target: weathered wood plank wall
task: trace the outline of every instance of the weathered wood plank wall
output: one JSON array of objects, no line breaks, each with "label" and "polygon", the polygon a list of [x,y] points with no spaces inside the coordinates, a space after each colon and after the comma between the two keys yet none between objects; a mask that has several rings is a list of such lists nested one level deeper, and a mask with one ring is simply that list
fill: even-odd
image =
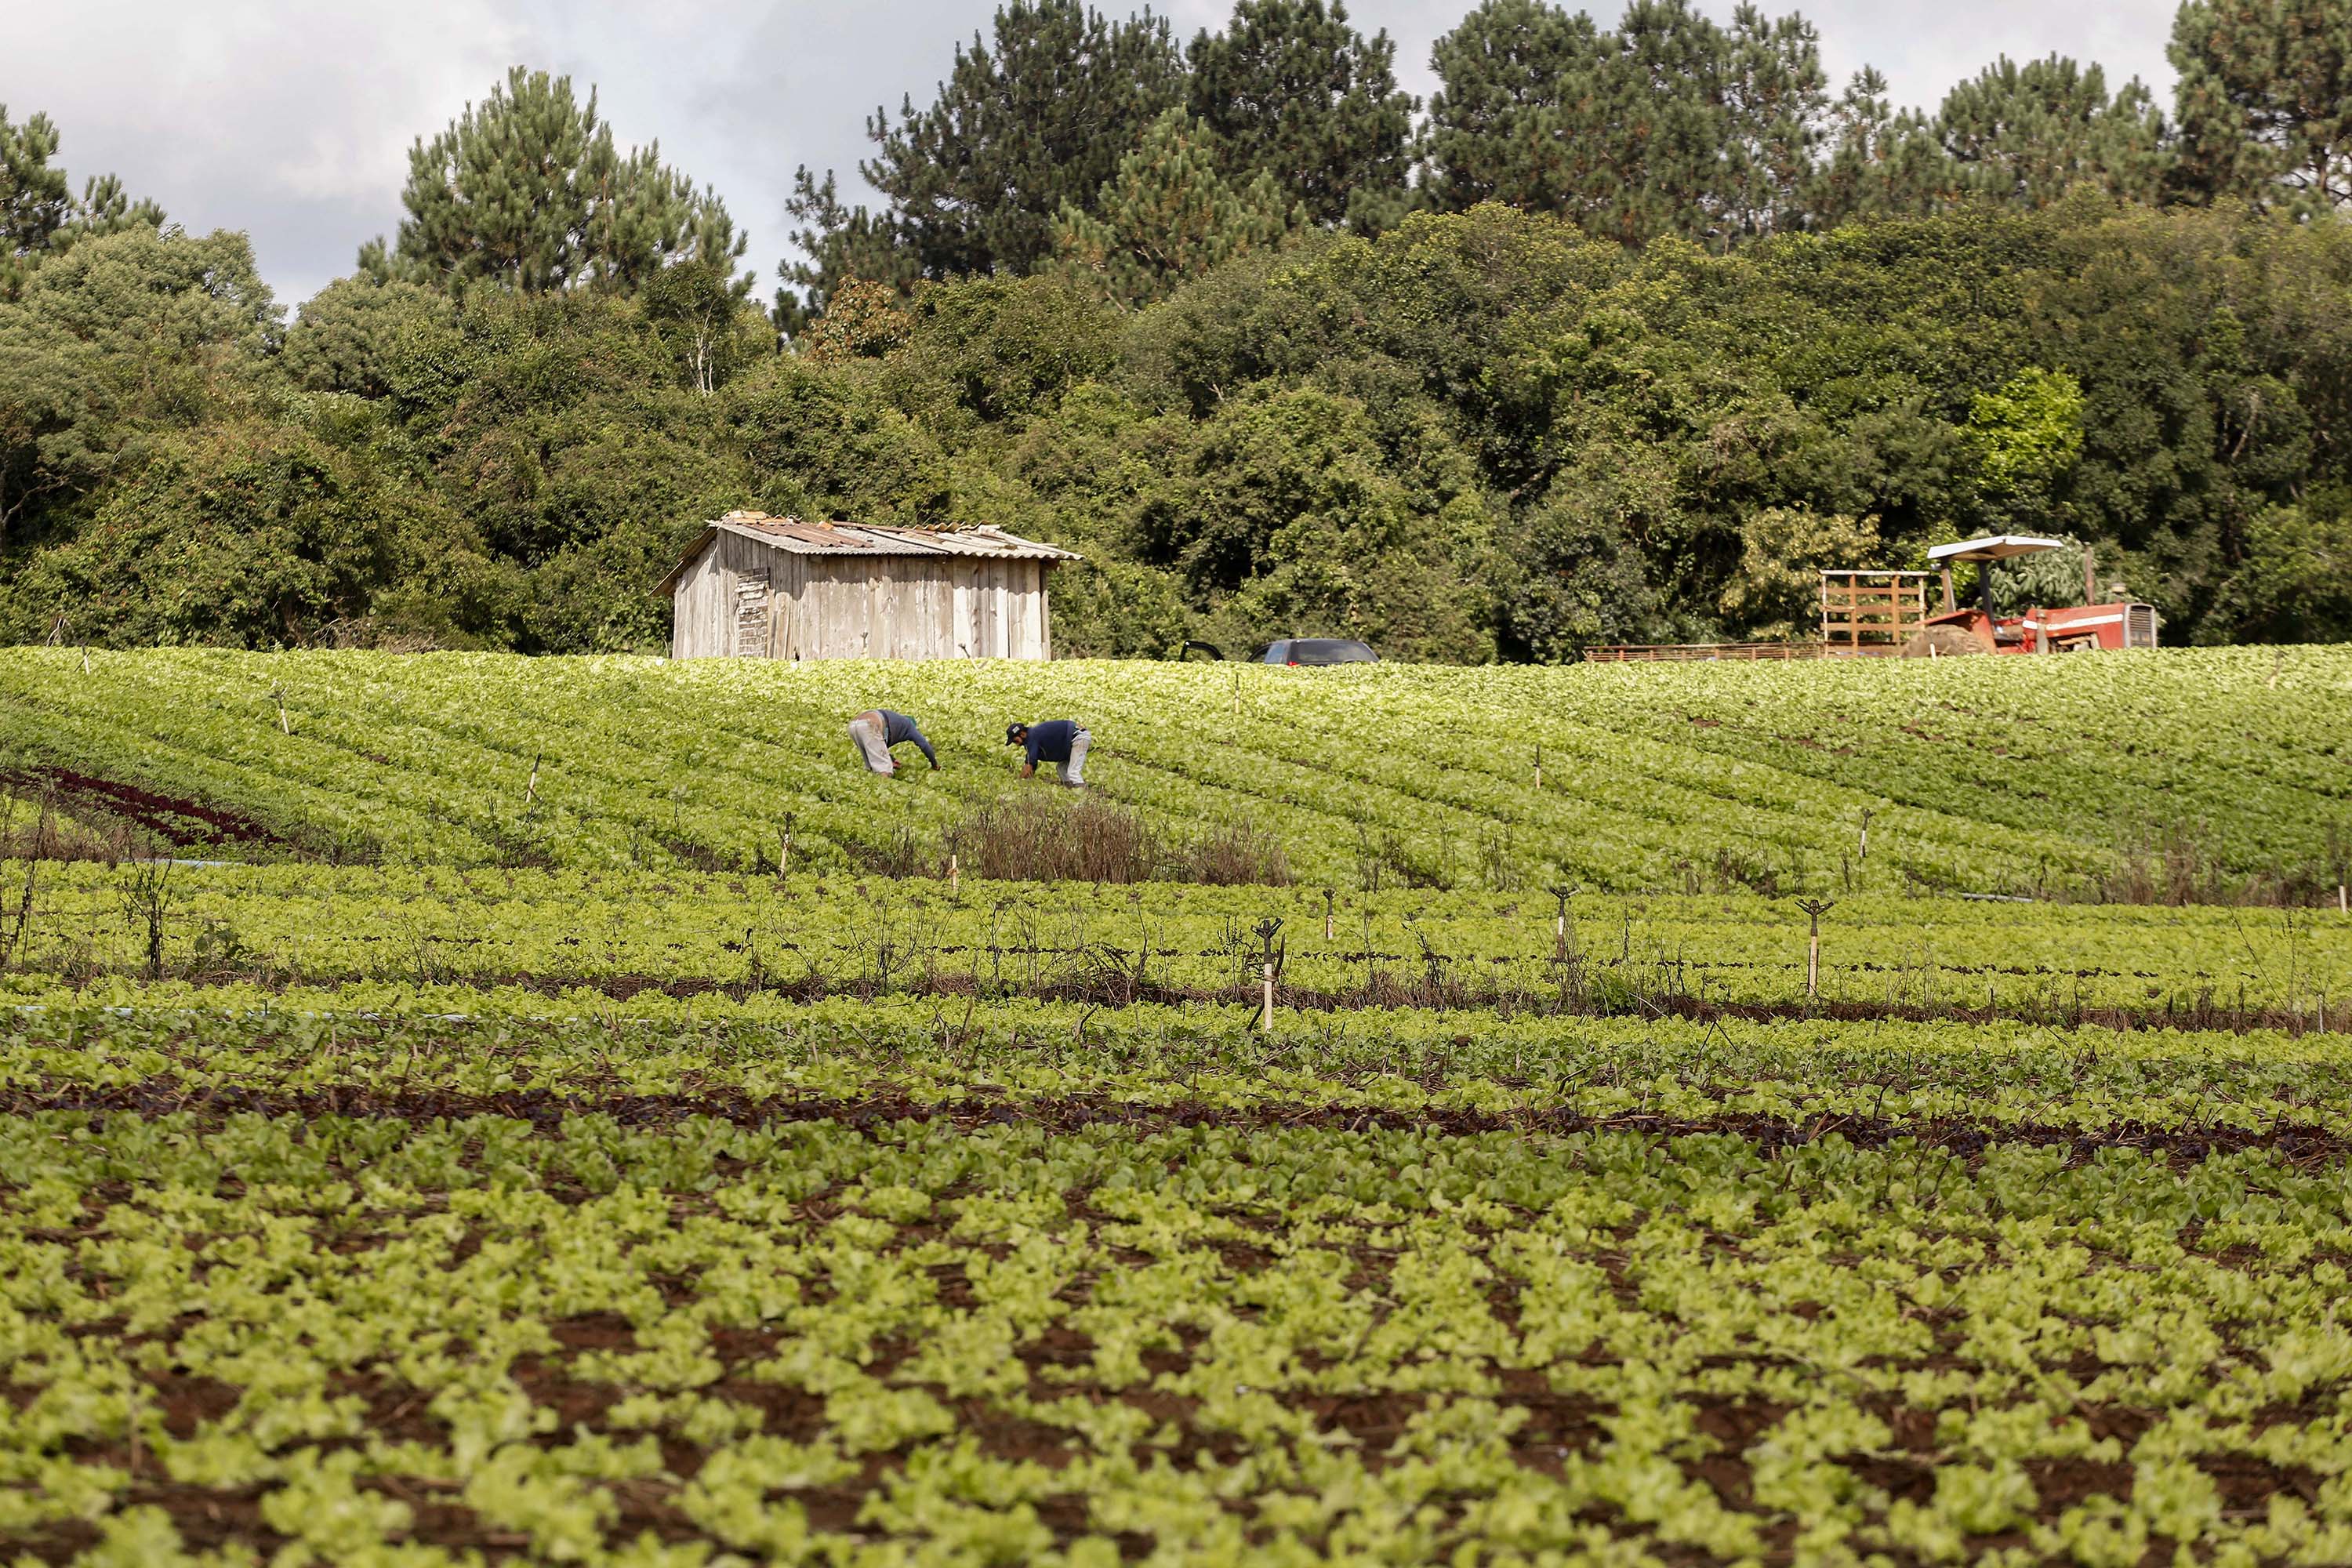
[{"label": "weathered wood plank wall", "polygon": [[788,659],[853,658],[987,658],[1040,659],[1051,657],[1045,562],[942,556],[874,556],[831,560],[780,550],[732,533],[721,533],[679,579],[674,596],[673,658],[766,657]]},{"label": "weathered wood plank wall", "polygon": [[674,626],[671,653],[674,658],[719,657],[733,651],[719,640],[719,633],[728,625],[721,603],[732,597],[732,585],[719,562],[717,549],[706,550],[681,577],[674,595]]}]

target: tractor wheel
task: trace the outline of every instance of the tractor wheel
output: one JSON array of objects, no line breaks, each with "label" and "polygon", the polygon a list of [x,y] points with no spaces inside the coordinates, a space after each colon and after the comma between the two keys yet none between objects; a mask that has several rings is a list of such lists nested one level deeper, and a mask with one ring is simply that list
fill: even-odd
[{"label": "tractor wheel", "polygon": [[1929,627],[1917,634],[1900,650],[1904,658],[1955,657],[1983,654],[1989,651],[1979,639],[1965,628],[1955,626],[1937,626]]}]

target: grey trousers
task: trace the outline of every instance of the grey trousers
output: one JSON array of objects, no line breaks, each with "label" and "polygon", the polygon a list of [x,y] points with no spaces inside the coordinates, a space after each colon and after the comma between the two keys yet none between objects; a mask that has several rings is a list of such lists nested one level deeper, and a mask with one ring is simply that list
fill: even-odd
[{"label": "grey trousers", "polygon": [[886,744],[883,729],[869,720],[861,717],[848,721],[848,732],[863,761],[870,772],[886,776],[895,773],[896,764]]},{"label": "grey trousers", "polygon": [[1083,728],[1076,731],[1072,738],[1069,761],[1057,764],[1059,782],[1069,787],[1084,787],[1083,767],[1090,742],[1090,732]]}]

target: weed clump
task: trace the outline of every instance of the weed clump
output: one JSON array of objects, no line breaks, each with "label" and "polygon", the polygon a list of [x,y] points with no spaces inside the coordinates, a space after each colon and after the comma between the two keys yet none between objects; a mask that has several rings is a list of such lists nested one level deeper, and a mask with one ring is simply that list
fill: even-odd
[{"label": "weed clump", "polygon": [[1092,795],[1076,798],[1032,795],[983,803],[949,834],[948,846],[965,874],[987,879],[1108,883],[1174,881],[1210,885],[1288,885],[1292,879],[1282,846],[1245,816],[1209,828],[1193,839],[1171,838],[1124,805]]}]

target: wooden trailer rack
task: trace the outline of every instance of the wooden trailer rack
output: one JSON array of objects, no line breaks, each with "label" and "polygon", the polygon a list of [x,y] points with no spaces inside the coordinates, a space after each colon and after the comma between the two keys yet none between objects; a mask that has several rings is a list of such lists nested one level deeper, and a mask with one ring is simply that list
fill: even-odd
[{"label": "wooden trailer rack", "polygon": [[1898,652],[1926,627],[1927,617],[1927,585],[1935,574],[1922,571],[1825,570],[1821,574],[1821,639],[1832,656]]}]

